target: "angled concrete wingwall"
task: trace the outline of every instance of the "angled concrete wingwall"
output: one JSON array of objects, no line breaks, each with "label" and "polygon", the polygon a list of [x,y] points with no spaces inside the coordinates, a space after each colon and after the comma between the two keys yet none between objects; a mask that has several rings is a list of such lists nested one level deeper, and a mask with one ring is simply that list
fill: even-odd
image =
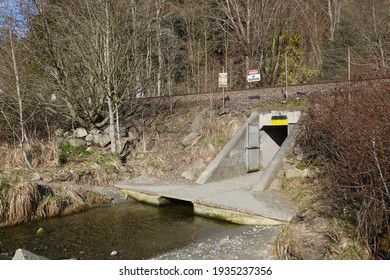
[{"label": "angled concrete wingwall", "polygon": [[252,192],[258,192],[262,191],[267,188],[275,177],[283,162],[283,160],[289,151],[291,150],[295,143],[296,138],[301,130],[300,121],[300,112],[294,120],[295,124],[289,124],[288,128],[289,132],[287,137],[282,144],[263,171],[257,182],[253,185]]},{"label": "angled concrete wingwall", "polygon": [[246,164],[246,156],[245,152],[246,142],[246,131],[248,123],[258,123],[258,112],[253,112],[246,122],[239,130],[231,140],[225,145],[221,151],[208,166],[199,177],[196,182],[199,184],[204,184],[210,182],[220,181],[226,179],[244,175],[247,173]]}]

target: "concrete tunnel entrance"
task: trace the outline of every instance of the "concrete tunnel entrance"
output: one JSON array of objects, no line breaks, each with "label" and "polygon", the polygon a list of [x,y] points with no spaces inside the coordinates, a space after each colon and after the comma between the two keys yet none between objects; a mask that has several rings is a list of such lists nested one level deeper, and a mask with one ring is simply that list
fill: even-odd
[{"label": "concrete tunnel entrance", "polygon": [[260,140],[260,170],[265,169],[274,157],[283,143],[298,121],[301,115],[301,111],[269,111],[271,112],[260,113],[259,116]]},{"label": "concrete tunnel entrance", "polygon": [[219,154],[214,159],[200,175],[196,182],[202,184],[224,180],[231,178],[245,175],[250,172],[262,171],[266,169],[285,141],[293,130],[301,115],[300,111],[271,110],[266,112],[253,112],[247,121],[233,137],[223,148]]},{"label": "concrete tunnel entrance", "polygon": [[282,111],[271,111],[267,112],[259,113],[259,119],[258,124],[248,124],[247,129],[246,152],[246,160],[247,172],[251,172],[265,169],[272,160],[279,149],[298,120],[300,116],[300,112]]}]

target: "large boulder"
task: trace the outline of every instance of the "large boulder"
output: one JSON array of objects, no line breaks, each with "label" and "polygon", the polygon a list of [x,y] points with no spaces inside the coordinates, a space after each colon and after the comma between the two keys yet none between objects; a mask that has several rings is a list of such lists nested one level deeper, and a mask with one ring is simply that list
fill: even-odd
[{"label": "large boulder", "polygon": [[109,134],[105,133],[104,133],[100,139],[100,144],[98,144],[102,147],[105,147],[109,145],[111,141],[110,136]]},{"label": "large boulder", "polygon": [[202,113],[196,116],[191,125],[191,132],[196,133],[200,133],[202,130],[203,126],[205,122],[204,116],[204,112],[202,112]]},{"label": "large boulder", "polygon": [[217,110],[216,115],[218,116],[222,116],[230,113],[230,110],[226,108],[221,108]]},{"label": "large boulder", "polygon": [[47,258],[37,255],[27,250],[23,249],[17,249],[13,258],[11,259],[14,260],[47,260]]},{"label": "large boulder", "polygon": [[89,134],[85,137],[85,141],[89,142],[93,142],[94,138],[93,134]]},{"label": "large boulder", "polygon": [[185,147],[189,146],[193,146],[194,145],[198,142],[201,137],[198,133],[192,132],[191,133],[184,137],[181,141],[181,142]]},{"label": "large boulder", "polygon": [[86,141],[82,139],[77,139],[77,138],[75,139],[70,139],[69,138],[68,143],[71,145],[75,147],[85,147],[87,143]]},{"label": "large boulder", "polygon": [[84,128],[81,127],[77,128],[74,132],[74,136],[77,138],[83,138],[87,136],[88,134],[87,130]]}]

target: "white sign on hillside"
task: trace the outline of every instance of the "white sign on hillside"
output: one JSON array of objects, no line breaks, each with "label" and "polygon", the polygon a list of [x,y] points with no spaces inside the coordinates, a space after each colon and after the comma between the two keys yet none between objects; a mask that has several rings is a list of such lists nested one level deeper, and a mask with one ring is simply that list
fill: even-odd
[{"label": "white sign on hillside", "polygon": [[248,70],[247,73],[247,82],[259,82],[261,80],[260,71],[259,69],[255,69],[251,70]]},{"label": "white sign on hillside", "polygon": [[219,87],[226,88],[227,86],[227,73],[219,73]]}]

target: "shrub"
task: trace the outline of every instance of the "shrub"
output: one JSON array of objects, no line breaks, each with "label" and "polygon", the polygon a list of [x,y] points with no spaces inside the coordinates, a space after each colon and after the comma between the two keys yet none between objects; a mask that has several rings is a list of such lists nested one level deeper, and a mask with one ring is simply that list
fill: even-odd
[{"label": "shrub", "polygon": [[376,257],[386,256],[390,252],[382,252],[378,246],[380,238],[389,232],[390,212],[390,96],[390,92],[384,87],[371,88],[357,87],[338,92],[334,94],[316,99],[316,103],[311,106],[304,121],[304,130],[300,143],[307,152],[308,159],[312,160],[318,157],[325,159],[327,166],[327,175],[331,177],[336,186],[342,189],[345,195],[347,207],[351,212],[356,221],[359,238],[366,244]]}]

